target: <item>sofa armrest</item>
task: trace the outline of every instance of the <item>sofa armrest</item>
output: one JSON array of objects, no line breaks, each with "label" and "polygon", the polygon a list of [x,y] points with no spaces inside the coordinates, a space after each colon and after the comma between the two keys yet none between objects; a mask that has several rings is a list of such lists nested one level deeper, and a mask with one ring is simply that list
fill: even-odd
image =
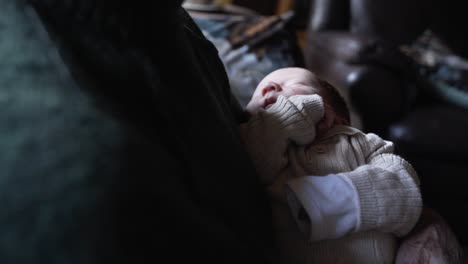
[{"label": "sofa armrest", "polygon": [[315,31],[336,30],[348,30],[350,22],[350,6],[349,1],[337,0],[312,0],[309,25],[309,30]]},{"label": "sofa armrest", "polygon": [[409,110],[412,99],[411,94],[415,88],[391,72],[381,68],[372,66],[365,66],[359,71],[348,74],[346,81],[347,88],[349,92],[351,102],[358,113],[360,114],[365,130],[377,133],[385,137],[386,135],[388,126],[403,116]]}]

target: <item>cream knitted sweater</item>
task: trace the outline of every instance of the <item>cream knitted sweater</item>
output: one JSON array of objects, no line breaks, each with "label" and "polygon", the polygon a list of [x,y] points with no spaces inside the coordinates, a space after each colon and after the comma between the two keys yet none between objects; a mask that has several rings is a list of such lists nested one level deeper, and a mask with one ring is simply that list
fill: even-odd
[{"label": "cream knitted sweater", "polygon": [[[320,138],[315,139],[315,125],[323,117],[323,103],[318,95],[307,96],[279,97],[276,103],[265,111],[261,111],[240,128],[247,148],[257,168],[263,183],[267,185],[271,196],[277,234],[285,259],[289,263],[392,263],[397,247],[395,237],[404,235],[410,231],[418,220],[422,206],[422,202],[417,175],[409,163],[400,157],[393,154],[393,143],[383,140],[375,134],[365,134],[354,128],[343,126],[336,126]],[[335,227],[333,223],[313,228],[313,221],[308,223],[306,219],[299,217],[299,208],[304,208],[310,219],[314,219],[310,209],[310,177],[331,175],[348,182],[357,197],[357,223],[352,233],[337,239],[330,239]],[[319,239],[328,239],[320,242],[312,242],[310,238],[314,237],[313,230],[325,234]]]}]

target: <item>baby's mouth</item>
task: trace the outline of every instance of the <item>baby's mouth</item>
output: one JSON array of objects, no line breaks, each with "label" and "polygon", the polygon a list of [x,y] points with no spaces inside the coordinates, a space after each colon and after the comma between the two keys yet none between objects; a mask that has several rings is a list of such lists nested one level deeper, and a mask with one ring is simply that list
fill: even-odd
[{"label": "baby's mouth", "polygon": [[263,108],[265,109],[276,102],[276,98],[274,97],[269,97],[264,100]]}]

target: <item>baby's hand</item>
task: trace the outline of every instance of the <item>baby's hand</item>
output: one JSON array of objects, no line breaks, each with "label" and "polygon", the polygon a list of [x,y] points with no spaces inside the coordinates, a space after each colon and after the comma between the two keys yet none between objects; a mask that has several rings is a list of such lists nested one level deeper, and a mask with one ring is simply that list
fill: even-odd
[{"label": "baby's hand", "polygon": [[287,116],[289,117],[287,119],[283,120],[282,125],[284,131],[288,139],[298,145],[306,145],[311,143],[316,137],[317,130],[316,127],[318,123],[324,116],[324,106],[322,97],[317,94],[311,95],[295,95],[286,99],[290,107],[283,107],[283,109],[294,109],[287,115],[282,112],[280,113],[282,117]]}]

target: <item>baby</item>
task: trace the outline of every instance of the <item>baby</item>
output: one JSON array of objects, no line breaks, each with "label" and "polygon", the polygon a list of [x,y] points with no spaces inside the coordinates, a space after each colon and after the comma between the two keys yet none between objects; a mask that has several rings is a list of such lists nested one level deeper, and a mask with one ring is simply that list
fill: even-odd
[{"label": "baby", "polygon": [[309,71],[301,68],[285,68],[273,72],[264,78],[257,87],[246,109],[251,118],[240,126],[243,140],[262,182],[266,186],[271,198],[276,232],[285,263],[393,263],[397,248],[396,238],[405,235],[414,227],[421,213],[422,203],[417,174],[409,163],[393,153],[393,144],[371,133],[366,134],[350,126],[349,112],[345,102],[335,88]]}]

